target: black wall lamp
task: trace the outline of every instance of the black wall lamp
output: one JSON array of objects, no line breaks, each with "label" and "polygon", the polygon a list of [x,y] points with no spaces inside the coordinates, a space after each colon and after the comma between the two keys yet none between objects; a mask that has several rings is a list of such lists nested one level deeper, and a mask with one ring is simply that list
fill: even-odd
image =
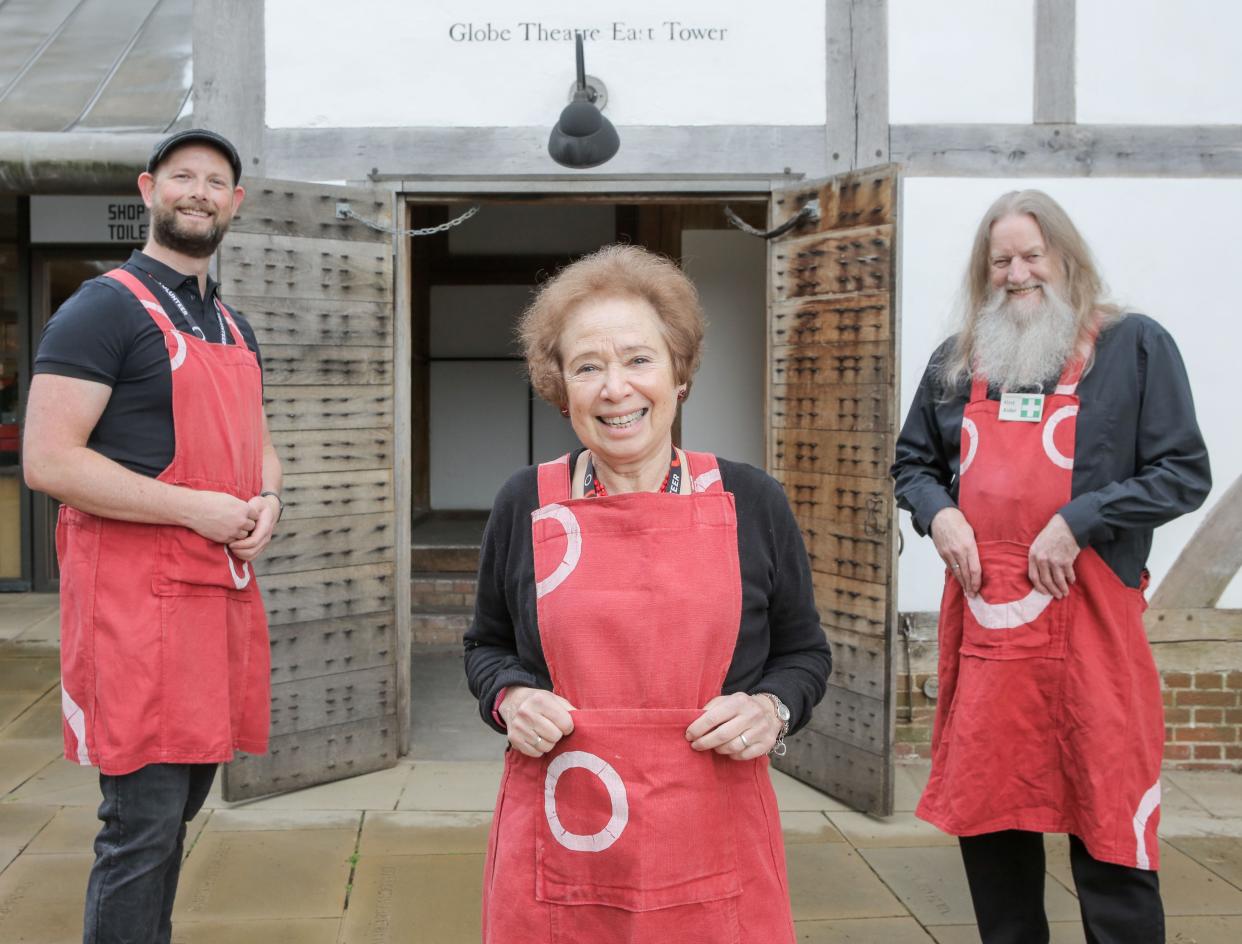
[{"label": "black wall lamp", "polygon": [[562,112],[549,137],[548,151],[553,160],[565,167],[583,169],[599,166],[611,159],[618,151],[620,144],[618,133],[610,121],[602,115],[601,110],[606,100],[606,92],[601,93],[601,89],[587,83],[584,60],[583,38],[580,32],[575,37],[576,69],[577,78],[570,103]]}]

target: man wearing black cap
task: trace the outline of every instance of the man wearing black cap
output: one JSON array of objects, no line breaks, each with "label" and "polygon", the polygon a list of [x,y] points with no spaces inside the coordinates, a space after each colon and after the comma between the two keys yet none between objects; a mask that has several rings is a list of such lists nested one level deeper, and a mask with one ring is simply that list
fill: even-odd
[{"label": "man wearing black cap", "polygon": [[100,768],[101,822],[86,899],[85,942],[170,942],[172,910],[187,823],[202,808],[219,762],[267,748],[269,705],[268,625],[251,564],[267,544],[281,512],[281,472],[262,409],[262,376],[257,341],[247,321],[221,301],[207,266],[243,199],[238,153],[227,138],[194,128],[172,135],[158,144],[137,183],[152,218],[148,243],[123,266],[83,284],[49,321],[38,349],[28,403],[23,462],[27,484],[63,502],[56,532],[61,576],[61,653],[63,728],[67,759]]}]

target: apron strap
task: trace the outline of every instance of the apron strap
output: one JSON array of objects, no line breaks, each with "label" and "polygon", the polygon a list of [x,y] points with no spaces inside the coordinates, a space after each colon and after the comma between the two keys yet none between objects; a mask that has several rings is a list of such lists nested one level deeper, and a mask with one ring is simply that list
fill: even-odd
[{"label": "apron strap", "polygon": [[1054,393],[1064,395],[1074,395],[1093,351],[1098,332],[1097,328],[1093,326],[1079,345],[1076,355],[1067,363],[1056,388]]},{"label": "apron strap", "polygon": [[692,486],[692,493],[724,493],[721,475],[715,454],[700,452],[693,452],[686,450],[687,470]]},{"label": "apron strap", "polygon": [[244,350],[249,349],[239,329],[227,309],[217,297],[214,300],[216,308],[228,326],[235,345]]},{"label": "apron strap", "polygon": [[569,500],[571,496],[571,472],[569,462],[570,454],[568,453],[556,459],[538,465],[538,502],[540,507]]},{"label": "apron strap", "polygon": [[136,297],[163,332],[171,331],[175,334],[179,334],[174,324],[161,304],[143,282],[131,273],[119,267],[105,273],[103,277],[108,278],[124,286]]}]

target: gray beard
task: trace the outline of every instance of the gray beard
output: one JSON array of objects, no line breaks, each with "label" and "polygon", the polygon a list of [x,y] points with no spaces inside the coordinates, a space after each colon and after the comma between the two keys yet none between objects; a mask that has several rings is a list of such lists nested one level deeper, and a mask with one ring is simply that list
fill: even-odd
[{"label": "gray beard", "polygon": [[1003,288],[995,291],[977,317],[974,332],[975,373],[987,378],[990,383],[1008,390],[1038,387],[1057,379],[1074,349],[1078,328],[1075,312],[1045,283],[1042,287],[1042,303],[1036,307],[1021,311]]}]

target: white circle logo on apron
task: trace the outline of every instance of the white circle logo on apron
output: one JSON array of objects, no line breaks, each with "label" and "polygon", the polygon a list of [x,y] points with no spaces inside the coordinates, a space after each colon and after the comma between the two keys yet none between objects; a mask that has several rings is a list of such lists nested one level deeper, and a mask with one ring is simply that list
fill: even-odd
[{"label": "white circle logo on apron", "polygon": [[578,564],[580,558],[582,543],[580,528],[575,516],[569,509],[559,504],[553,503],[537,510],[532,515],[532,522],[547,519],[554,519],[564,529],[567,539],[567,544],[564,556],[561,562],[550,575],[537,583],[536,589],[537,598],[541,598],[554,590],[571,574]]},{"label": "white circle logo on apron", "polygon": [[961,461],[958,476],[964,475],[974,460],[978,446],[978,429],[973,420],[968,417],[962,417],[962,435],[969,434],[969,444],[965,458]]},{"label": "white circle logo on apron", "polygon": [[243,589],[250,583],[251,575],[248,562],[242,562],[240,574],[234,566],[234,558],[226,546],[225,551],[231,576],[237,589]]},{"label": "white circle logo on apron", "polygon": [[[573,851],[588,852],[603,852],[618,840],[626,827],[629,817],[628,799],[624,783],[614,768],[597,755],[581,751],[568,751],[556,757],[548,766],[544,787],[545,815],[554,838],[563,846]],[[555,792],[557,784],[562,774],[573,768],[582,768],[595,774],[607,790],[612,806],[610,821],[598,832],[590,835],[571,833],[559,821]]]},{"label": "white circle logo on apron", "polygon": [[1033,589],[1020,600],[1002,603],[988,603],[978,594],[972,597],[967,596],[967,603],[976,621],[985,629],[1011,629],[1031,623],[1051,604],[1052,596]]},{"label": "white circle logo on apron", "polygon": [[1069,405],[1059,409],[1049,418],[1044,428],[1042,438],[1044,451],[1052,462],[1059,467],[1066,470],[1073,470],[1073,459],[1062,454],[1056,447],[1054,440],[1056,427],[1064,420],[1077,415],[1079,409],[1077,405]]}]

